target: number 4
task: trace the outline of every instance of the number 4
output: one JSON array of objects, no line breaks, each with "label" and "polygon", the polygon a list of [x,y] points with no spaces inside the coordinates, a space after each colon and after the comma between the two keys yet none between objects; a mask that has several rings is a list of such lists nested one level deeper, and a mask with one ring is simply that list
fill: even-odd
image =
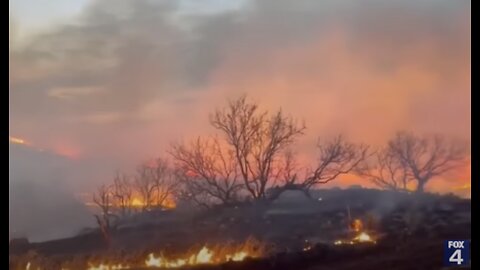
[{"label": "number 4", "polygon": [[460,249],[456,249],[452,255],[450,256],[449,261],[449,262],[456,263],[459,265],[462,264],[463,260],[462,256],[461,255],[461,251]]}]

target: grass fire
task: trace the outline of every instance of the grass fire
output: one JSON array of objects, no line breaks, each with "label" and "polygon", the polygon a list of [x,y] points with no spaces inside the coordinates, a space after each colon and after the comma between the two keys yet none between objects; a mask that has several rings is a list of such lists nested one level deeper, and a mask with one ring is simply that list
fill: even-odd
[{"label": "grass fire", "polygon": [[[139,259],[141,255],[136,255],[136,258],[129,262],[126,262],[124,257],[121,263],[112,258],[102,258],[96,259],[97,263],[91,260],[87,260],[79,264],[77,263],[65,261],[61,262],[61,266],[57,270],[65,270],[70,269],[75,270],[79,269],[88,270],[117,270],[142,268],[155,269],[183,268],[188,266],[209,265],[217,265],[232,262],[240,262],[248,258],[260,258],[267,254],[267,248],[265,244],[255,239],[250,237],[245,242],[240,244],[224,243],[208,246],[203,246],[197,250],[191,250],[185,253],[165,255],[165,252],[153,252],[146,255],[144,260]],[[46,264],[41,260],[27,261],[25,266],[19,266],[15,269],[24,269],[28,270],[32,269],[52,269],[50,265]]]},{"label": "grass fire", "polygon": [[[149,254],[148,258],[145,263],[147,267],[153,267],[172,268],[176,268],[189,265],[210,264],[218,264],[230,261],[241,261],[248,257],[253,257],[254,254],[250,254],[247,250],[243,250],[228,252],[223,251],[222,253],[222,249],[212,250],[204,246],[198,252],[188,256],[188,255],[183,258],[171,259],[166,258],[161,255],[157,257],[152,253]],[[259,257],[258,253],[256,257]]]},{"label": "grass fire", "polygon": [[[469,251],[471,235],[471,85],[470,81],[471,13],[470,1],[436,0],[361,0],[239,0],[235,1],[155,0],[92,0],[62,1],[14,0],[9,13],[9,270],[440,270],[449,262],[470,269]],[[444,252],[444,243],[466,246]]]},{"label": "grass fire", "polygon": [[348,244],[365,243],[376,243],[376,242],[369,234],[365,232],[362,232],[360,233],[352,239],[350,240],[337,240],[333,243],[336,245]]},{"label": "grass fire", "polygon": [[351,224],[351,229],[354,234],[355,232],[355,236],[348,240],[337,240],[333,243],[336,245],[340,245],[349,244],[351,245],[363,243],[370,243],[375,244],[376,242],[370,234],[373,232],[368,233],[365,231],[363,231],[364,226],[362,221],[359,219],[354,219],[352,223]]},{"label": "grass fire", "polygon": [[[304,131],[305,127],[279,112],[271,115],[258,109],[256,104],[243,97],[214,112],[211,123],[225,137],[217,136],[195,139],[189,142],[173,143],[166,156],[141,163],[132,173],[116,171],[111,182],[102,183],[90,196],[83,196],[84,203],[91,211],[97,227],[84,229],[74,237],[42,243],[30,243],[26,238],[16,238],[11,241],[10,270],[55,270],[192,269],[303,269],[331,269],[349,269],[347,264],[341,268],[345,258],[404,256],[410,252],[407,247],[418,241],[424,241],[414,246],[428,253],[436,251],[428,245],[437,244],[447,235],[469,238],[470,201],[456,196],[427,193],[424,189],[427,182],[437,181],[434,176],[463,165],[465,155],[463,146],[437,137],[420,137],[407,133],[399,133],[382,150],[375,150],[364,144],[353,143],[340,136],[317,144],[317,165],[303,168],[294,154],[287,150]],[[319,188],[341,176],[358,176],[375,185],[376,190],[354,186],[346,189]],[[439,262],[434,259],[425,263],[435,265]],[[251,112],[249,116],[239,112]]]}]

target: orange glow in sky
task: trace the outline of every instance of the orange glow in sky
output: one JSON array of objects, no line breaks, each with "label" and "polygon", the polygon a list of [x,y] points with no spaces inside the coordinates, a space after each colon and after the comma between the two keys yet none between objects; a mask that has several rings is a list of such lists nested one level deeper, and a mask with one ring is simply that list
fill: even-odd
[{"label": "orange glow in sky", "polygon": [[[162,1],[126,1],[118,8],[113,9],[102,1],[89,1],[88,7],[76,6],[75,13],[83,15],[75,18],[68,16],[43,28],[26,30],[36,16],[29,15],[48,11],[17,3],[16,17],[10,21],[22,30],[21,46],[10,46],[9,72],[10,132],[21,136],[9,138],[12,143],[26,143],[21,137],[26,136],[37,145],[71,159],[80,159],[93,162],[87,171],[100,177],[84,177],[93,187],[106,173],[120,169],[131,172],[142,160],[165,156],[170,144],[213,133],[208,115],[231,99],[246,94],[267,110],[282,109],[285,113],[305,122],[307,130],[294,149],[301,155],[301,163],[307,165],[316,161],[315,144],[318,138],[325,138],[342,133],[351,141],[381,147],[400,129],[422,134],[437,133],[470,141],[471,125],[471,12],[469,1],[428,1],[428,5],[415,0],[393,1],[372,0],[370,5],[359,4],[355,1],[303,0],[299,1],[245,1],[227,14],[217,10],[206,16],[194,16],[197,10],[179,10],[181,5],[161,5]],[[426,186],[431,190],[446,192],[470,182],[470,176],[452,175]],[[353,184],[370,185],[357,177],[345,176],[328,184],[344,186]],[[90,20],[99,14],[110,14],[100,20]],[[162,30],[162,35],[152,34],[152,27]]]}]

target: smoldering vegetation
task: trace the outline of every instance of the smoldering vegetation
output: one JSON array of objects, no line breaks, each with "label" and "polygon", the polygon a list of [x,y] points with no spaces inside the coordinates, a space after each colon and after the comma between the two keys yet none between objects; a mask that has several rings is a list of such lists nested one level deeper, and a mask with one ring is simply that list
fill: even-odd
[{"label": "smoldering vegetation", "polygon": [[[357,188],[348,189],[329,189],[312,191],[312,199],[306,199],[303,193],[297,191],[287,192],[272,204],[262,205],[255,203],[247,203],[231,207],[221,206],[206,210],[195,210],[179,208],[172,210],[139,214],[113,231],[110,246],[106,245],[101,233],[96,228],[71,238],[41,243],[12,243],[10,247],[11,269],[16,269],[13,265],[23,263],[28,257],[32,261],[41,260],[53,264],[51,270],[76,260],[79,265],[105,258],[136,262],[140,265],[150,252],[163,251],[172,254],[187,251],[202,244],[213,245],[242,242],[250,236],[268,245],[268,253],[261,259],[246,260],[237,264],[231,263],[221,269],[273,269],[304,269],[325,264],[335,268],[344,265],[337,260],[365,263],[365,269],[377,269],[368,267],[368,263],[362,261],[365,256],[377,257],[384,253],[390,256],[390,266],[396,261],[404,263],[410,260],[405,257],[410,255],[409,247],[415,242],[418,249],[426,249],[426,256],[431,252],[427,248],[447,238],[469,239],[471,231],[470,200],[462,199],[452,195],[413,194]],[[344,247],[332,245],[336,240],[344,238],[351,234],[351,221],[359,218],[363,224],[362,230],[368,231],[376,240],[376,244]],[[425,264],[431,267],[441,265],[441,257],[424,258]],[[205,266],[205,269],[215,269],[219,266]],[[371,260],[370,264],[378,266],[378,262]],[[306,247],[311,253],[305,254]],[[389,265],[384,259],[383,265]]]},{"label": "smoldering vegetation", "polygon": [[[10,219],[14,238],[10,243],[10,269],[86,269],[89,263],[105,260],[142,266],[149,252],[182,253],[202,245],[228,245],[253,237],[269,247],[262,257],[219,266],[207,265],[198,268],[251,269],[300,269],[309,267],[343,269],[439,269],[441,255],[436,251],[444,238],[470,238],[470,201],[451,196],[425,193],[448,171],[461,167],[469,156],[468,148],[440,136],[424,137],[415,132],[469,137],[469,121],[458,121],[469,117],[469,4],[441,1],[433,7],[430,0],[398,2],[391,6],[375,0],[359,5],[354,1],[252,1],[231,10],[210,14],[181,14],[180,2],[139,1],[105,1],[92,3],[75,23],[68,23],[38,34],[11,52],[11,129],[37,139],[47,146],[77,158],[82,152],[96,158],[84,170],[72,169],[68,161],[48,153],[34,154],[43,158],[14,158],[11,180]],[[317,190],[329,182],[353,175],[386,190],[350,189]],[[91,196],[98,211],[91,213],[71,196],[74,182],[98,186]],[[246,93],[267,104],[263,107],[245,98],[234,100],[212,112],[208,129],[206,113],[216,101]],[[348,243],[361,229],[376,239],[364,245],[334,245],[340,239]],[[170,161],[168,166],[141,164],[132,171],[129,166],[150,155]],[[387,137],[406,126],[416,133],[399,133],[387,142]],[[344,132],[350,137],[330,137],[337,132]],[[172,197],[177,207],[165,209]],[[76,236],[43,242],[46,238],[60,238],[70,234]],[[101,177],[99,171],[111,169],[107,177]],[[114,168],[123,170],[111,179]],[[300,119],[308,120],[308,132]]]},{"label": "smoldering vegetation", "polygon": [[[349,142],[340,135],[328,140],[319,140],[316,146],[317,158],[313,166],[300,165],[291,149],[305,129],[305,125],[279,111],[272,113],[261,110],[257,104],[243,97],[229,102],[226,107],[215,111],[209,120],[218,133],[189,142],[173,143],[168,153],[173,161],[162,157],[140,164],[133,173],[116,172],[111,183],[101,184],[93,194],[93,203],[99,211],[92,216],[99,228],[85,229],[76,237],[41,243],[29,243],[28,239],[13,239],[10,248],[12,268],[21,268],[26,256],[42,267],[77,269],[85,269],[88,265],[106,260],[141,266],[148,253],[149,259],[142,265],[173,267],[207,264],[220,264],[226,261],[212,261],[208,246],[227,246],[231,243],[240,243],[252,237],[267,246],[256,257],[269,258],[279,253],[316,250],[321,245],[331,246],[356,245],[365,242],[372,244],[386,241],[394,246],[409,239],[423,238],[428,243],[446,236],[469,237],[470,219],[470,201],[451,195],[435,195],[425,191],[426,184],[435,183],[440,175],[462,166],[466,162],[467,149],[464,143],[445,139],[441,136],[423,137],[401,131],[380,150],[376,150],[367,145]],[[364,189],[359,186],[348,189],[315,189],[337,179],[343,175],[353,175],[370,182],[385,190]],[[192,259],[166,264],[167,258],[154,258],[153,251],[165,254],[188,254],[194,246],[201,250]],[[239,261],[243,260],[252,253],[244,253]],[[126,268],[118,265],[111,269]]]}]

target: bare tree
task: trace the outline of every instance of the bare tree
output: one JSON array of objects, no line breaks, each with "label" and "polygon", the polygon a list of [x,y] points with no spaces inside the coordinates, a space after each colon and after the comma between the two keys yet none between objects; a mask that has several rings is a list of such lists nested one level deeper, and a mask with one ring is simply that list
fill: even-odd
[{"label": "bare tree", "polygon": [[164,208],[166,200],[173,196],[174,191],[178,185],[177,179],[175,179],[175,175],[172,169],[169,165],[168,160],[161,158],[155,159],[154,165],[148,168],[148,175],[152,180],[154,187],[154,192],[153,205],[158,208]]},{"label": "bare tree", "polygon": [[337,178],[338,176],[352,172],[367,156],[369,147],[366,145],[347,142],[342,136],[337,136],[332,140],[323,144],[320,141],[317,145],[318,153],[318,160],[316,168],[309,171],[307,178],[301,183],[308,189],[318,184],[325,184]]},{"label": "bare tree", "polygon": [[235,157],[234,151],[230,149],[225,149],[227,145],[222,147],[218,138],[203,139],[197,138],[196,140],[187,145],[183,144],[173,144],[170,153],[176,162],[177,169],[180,174],[190,199],[196,203],[205,206],[211,202],[210,197],[218,201],[223,204],[230,204],[235,202],[237,193],[241,187],[238,175],[238,169]]},{"label": "bare tree", "polygon": [[143,164],[137,167],[137,172],[134,178],[134,186],[136,190],[140,196],[141,200],[143,203],[142,207],[142,211],[149,210],[154,202],[154,198],[156,186],[156,184],[150,173],[150,168],[147,164]]},{"label": "bare tree", "polygon": [[147,162],[137,167],[137,174],[134,183],[136,189],[141,198],[143,204],[142,211],[149,210],[155,208],[164,208],[166,200],[172,197],[175,190],[178,185],[173,172],[169,165],[167,159],[159,158],[151,162]]},{"label": "bare tree", "polygon": [[467,149],[465,144],[453,141],[448,141],[441,136],[425,137],[419,137],[409,133],[404,132],[400,132],[389,142],[388,147],[402,165],[407,169],[408,177],[412,178],[417,184],[417,192],[423,192],[426,184],[432,179],[462,165],[465,161]]},{"label": "bare tree", "polygon": [[110,245],[110,239],[113,222],[112,218],[116,218],[117,216],[113,214],[111,209],[112,205],[112,199],[111,186],[101,185],[93,195],[93,201],[100,209],[100,214],[96,214],[94,215],[102,233],[107,244]]},{"label": "bare tree", "polygon": [[[301,169],[296,159],[294,152],[289,149],[284,152],[275,179],[276,185],[268,190],[267,194],[268,200],[272,201],[277,199],[284,191],[291,190],[298,190],[304,192],[305,196],[311,198],[310,194],[307,189],[303,186],[301,182],[304,179],[298,179],[306,176],[301,173]],[[279,181],[280,185],[277,185]]]},{"label": "bare tree", "polygon": [[201,185],[197,185],[195,181],[201,181],[191,175],[185,174],[185,171],[180,171],[178,178],[181,184],[181,188],[177,189],[176,196],[177,200],[192,203],[198,207],[209,209],[219,201],[206,192],[206,191]]},{"label": "bare tree", "polygon": [[365,177],[379,188],[396,191],[408,191],[408,187],[407,185],[411,180],[408,176],[406,167],[398,160],[393,152],[389,148],[378,150],[378,152],[369,160],[367,160],[355,171],[361,176]]},{"label": "bare tree", "polygon": [[297,183],[298,179],[297,179],[299,171],[299,165],[295,157],[295,155],[291,150],[287,150],[284,154],[283,163],[279,170],[279,178],[283,180],[283,184],[286,185],[293,184]]},{"label": "bare tree", "polygon": [[260,111],[257,104],[247,101],[246,97],[242,97],[234,101],[231,101],[225,109],[216,111],[211,117],[211,123],[213,127],[222,132],[227,142],[232,148],[244,186],[254,199],[266,199],[266,189],[274,177],[276,164],[281,153],[284,149],[293,143],[299,135],[303,134],[305,127],[299,124],[291,118],[286,116],[280,111],[273,114]]},{"label": "bare tree", "polygon": [[121,218],[125,218],[131,214],[132,207],[133,191],[133,186],[128,176],[123,173],[117,172],[114,178],[113,187],[113,192],[112,190],[113,196],[114,206],[120,208],[120,214]]},{"label": "bare tree", "polygon": [[338,136],[331,140],[324,143],[319,141],[317,145],[318,153],[318,158],[317,165],[313,168],[304,169],[304,173],[300,175],[300,171],[290,155],[286,157],[282,178],[283,185],[273,189],[270,195],[270,199],[276,199],[284,190],[302,190],[308,198],[310,197],[309,190],[313,187],[319,184],[325,184],[334,180],[341,175],[352,173],[369,154],[368,151],[369,147],[365,145],[349,143],[342,136]]}]

